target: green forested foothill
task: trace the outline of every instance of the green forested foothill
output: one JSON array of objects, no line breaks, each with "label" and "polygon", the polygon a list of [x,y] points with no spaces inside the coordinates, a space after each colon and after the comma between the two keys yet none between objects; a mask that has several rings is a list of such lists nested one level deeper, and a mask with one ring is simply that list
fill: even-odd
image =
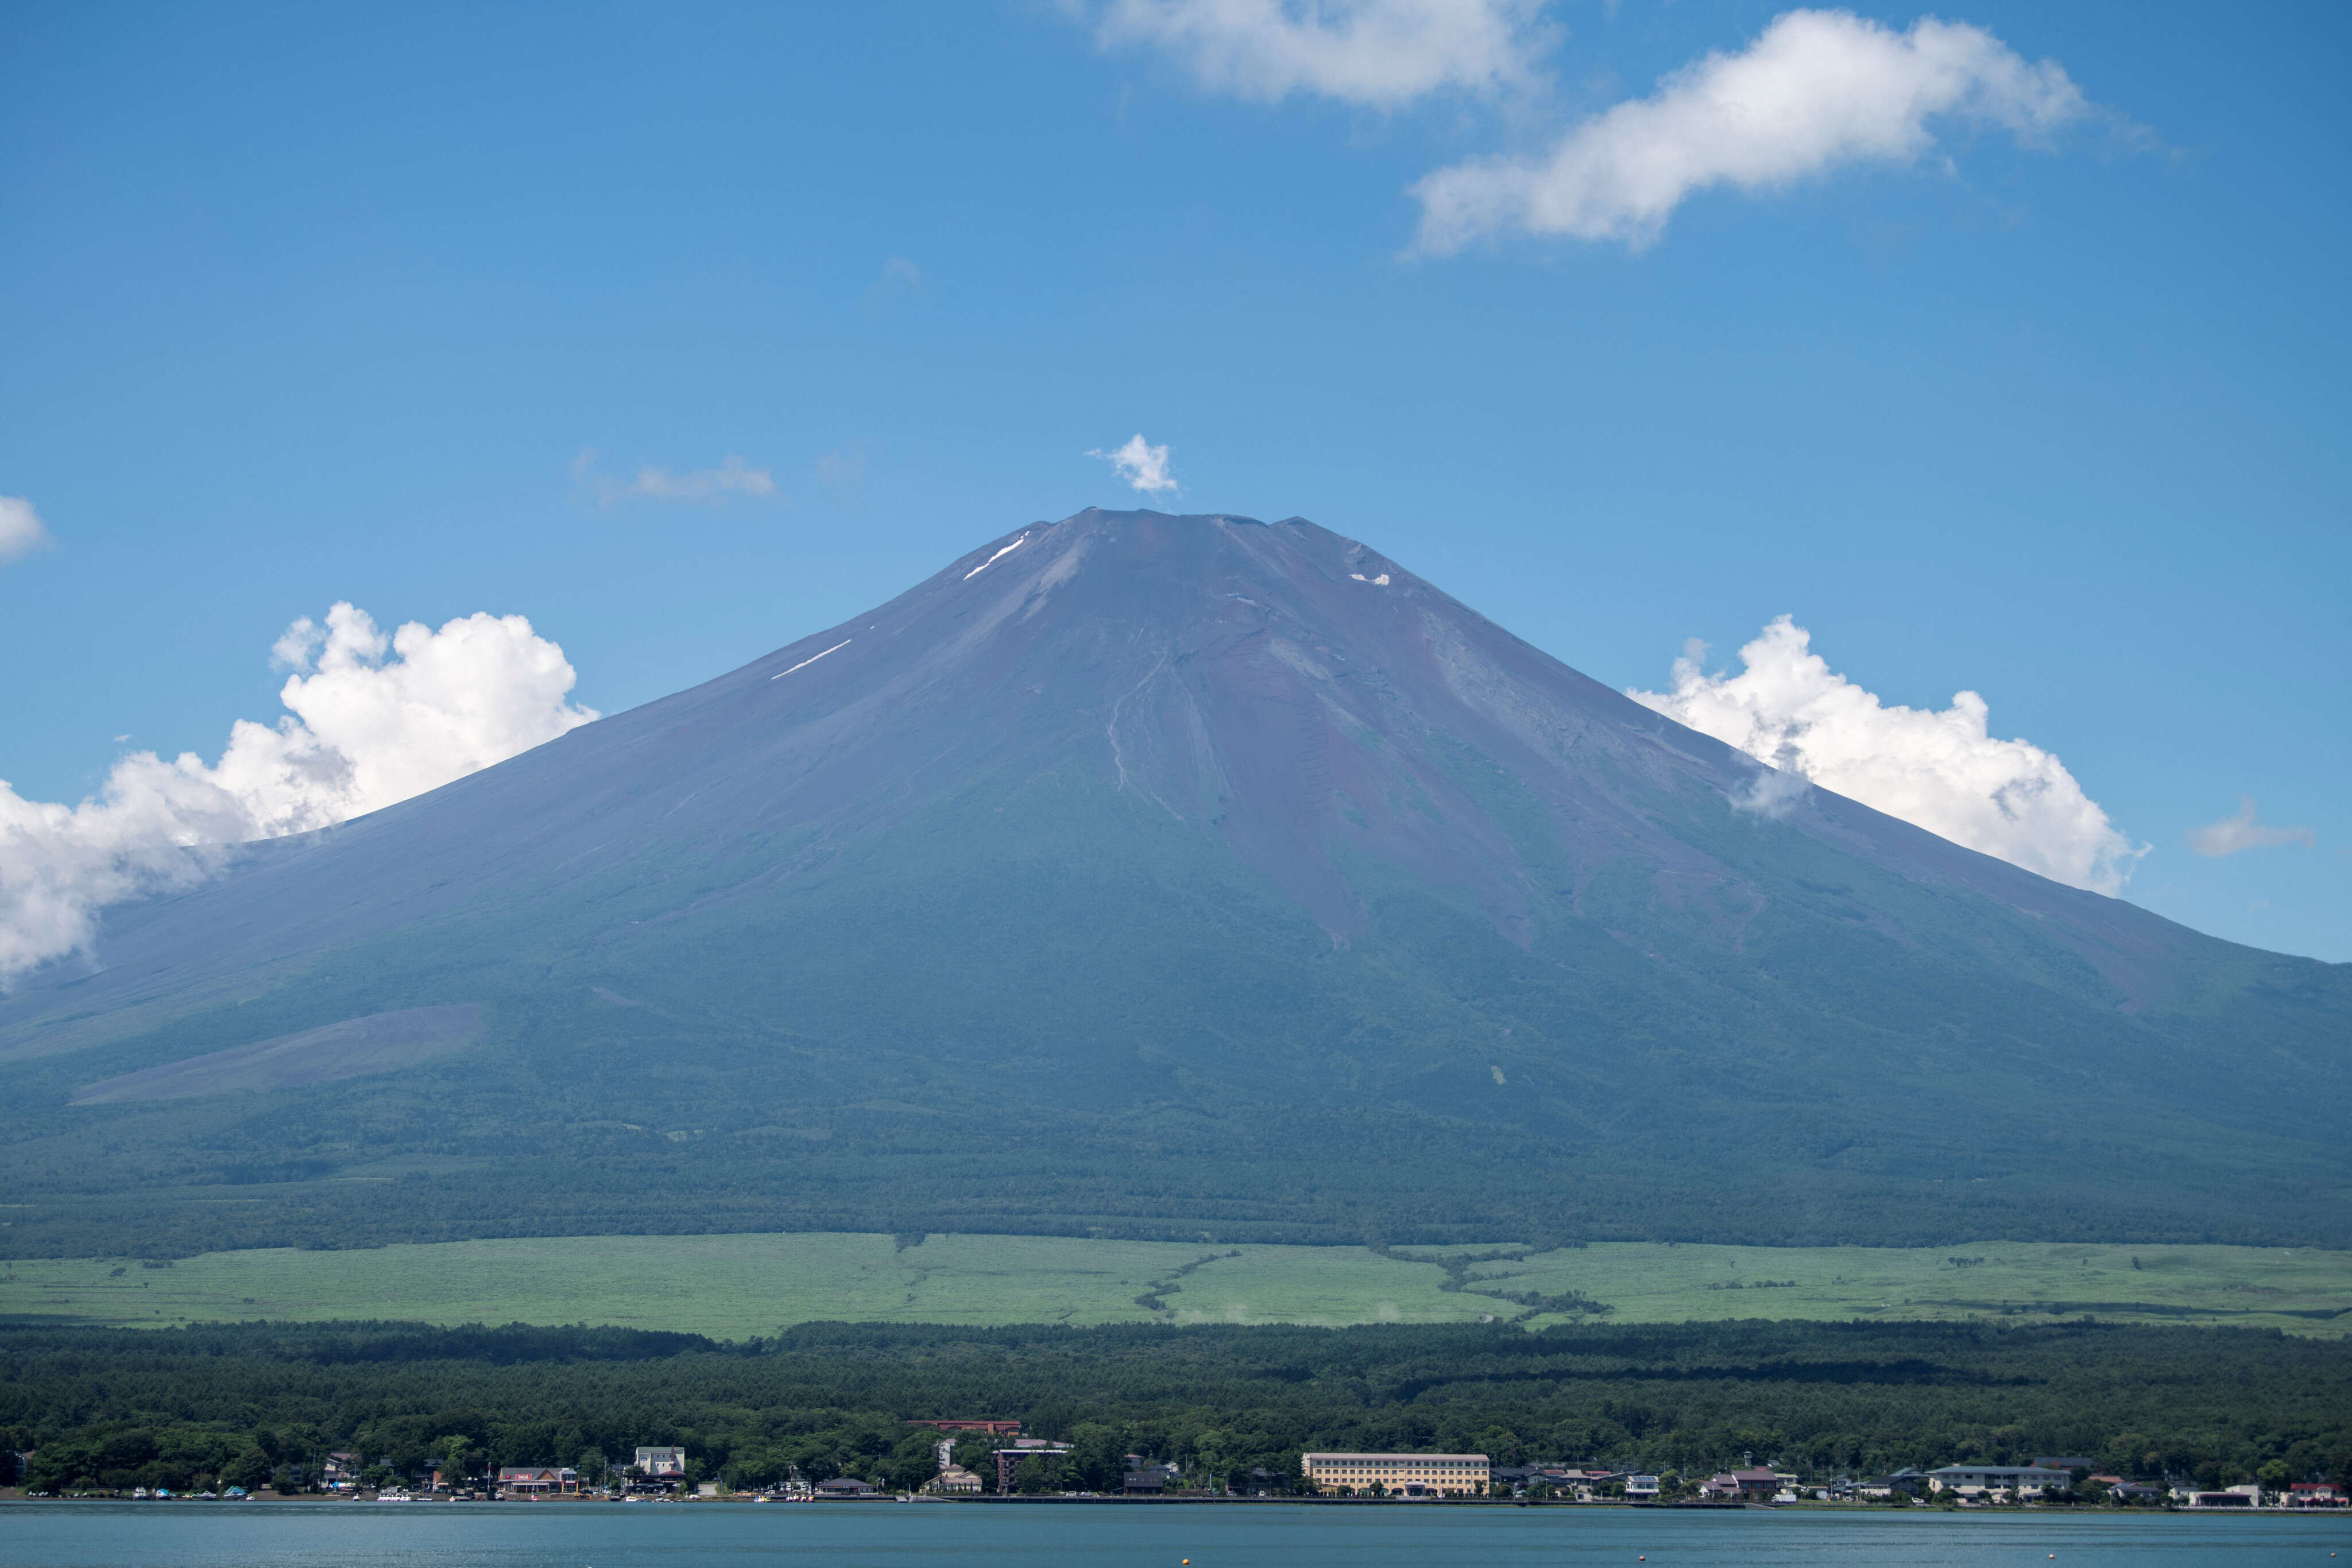
[{"label": "green forested foothill", "polygon": [[[35,1452],[29,1483],[50,1490],[283,1478],[332,1447],[352,1448],[402,1478],[459,1447],[468,1465],[623,1462],[636,1445],[683,1443],[702,1477],[745,1484],[848,1473],[902,1487],[932,1472],[931,1435],[908,1417],[1009,1417],[1077,1447],[1060,1472],[1031,1484],[1100,1488],[1130,1450],[1221,1475],[1261,1467],[1287,1477],[1308,1448],[1486,1451],[1499,1463],[1591,1458],[1664,1471],[1708,1471],[1748,1454],[1815,1475],[2061,1453],[2091,1457],[2130,1476],[2189,1475],[2207,1484],[2352,1475],[2352,1343],[2293,1339],[2270,1331],[2105,1325],[1827,1324],[1747,1322],[1633,1328],[1587,1324],[1531,1333],[1506,1326],[1004,1328],[817,1324],[750,1343],[585,1327],[440,1330],[412,1324],[228,1325],[159,1332],[0,1329],[0,1439]],[[965,1443],[959,1457],[977,1463],[986,1445]]]}]

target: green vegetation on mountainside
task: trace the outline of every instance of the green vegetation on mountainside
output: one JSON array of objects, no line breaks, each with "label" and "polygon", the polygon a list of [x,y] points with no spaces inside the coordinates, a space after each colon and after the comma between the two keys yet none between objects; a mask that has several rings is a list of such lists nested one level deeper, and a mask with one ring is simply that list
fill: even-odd
[{"label": "green vegetation on mountainside", "polygon": [[1616,1323],[1755,1319],[2042,1322],[2071,1319],[2255,1326],[2328,1337],[2352,1333],[2352,1254],[2312,1250],[1980,1242],[1964,1251],[1604,1243],[1537,1255],[1514,1247],[1455,1249],[1451,1270],[1412,1249],[1159,1243],[1041,1237],[806,1234],[509,1239],[332,1252],[277,1249],[199,1255],[163,1268],[133,1259],[15,1260],[0,1266],[0,1320],[160,1327],[223,1320],[330,1321],[373,1313],[427,1322],[579,1322],[742,1338],[814,1320],[993,1325],[1133,1322],[1344,1324],[1511,1320],[1535,1326],[1600,1318]]},{"label": "green vegetation on mountainside", "polygon": [[[1578,863],[1493,765],[1465,750],[1454,761],[1553,888],[1532,888],[1528,946],[1502,938],[1487,915],[1398,873],[1369,878],[1370,929],[1340,946],[1196,829],[1071,770],[964,794],[782,878],[776,868],[818,852],[803,834],[699,861],[677,849],[585,875],[561,904],[501,894],[335,952],[297,975],[255,976],[246,996],[120,1044],[17,1060],[0,1119],[0,1256],[179,1255],[255,1246],[347,1247],[485,1237],[808,1230],[1008,1232],[1220,1244],[1651,1241],[1959,1246],[1975,1238],[2347,1245],[2352,1167],[2325,1087],[2344,1075],[2338,977],[2301,965],[2294,991],[2267,991],[2261,969],[2135,1018],[2107,984],[1991,904],[1940,894],[1692,792],[1660,799],[1683,835],[1780,894],[1748,904],[1628,860]],[[489,1039],[472,1053],[392,1077],[145,1103],[68,1106],[79,1084],[347,1017],[461,1000],[481,1002]],[[2263,1071],[2207,1071],[2223,1040]],[[1932,942],[1888,936],[1884,910]]]}]

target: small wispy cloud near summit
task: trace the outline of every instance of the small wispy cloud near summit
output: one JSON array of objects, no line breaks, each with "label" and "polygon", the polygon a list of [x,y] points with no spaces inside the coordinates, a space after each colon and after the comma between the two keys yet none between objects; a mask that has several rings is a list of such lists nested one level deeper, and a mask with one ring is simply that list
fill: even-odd
[{"label": "small wispy cloud near summit", "polygon": [[1927,17],[1902,33],[1844,11],[1794,10],[1777,18],[1748,48],[1736,54],[1712,53],[1665,78],[1648,98],[1622,102],[1575,126],[1543,156],[1478,159],[1432,173],[1411,188],[1424,208],[1417,246],[1423,254],[1447,255],[1480,239],[1512,231],[1644,246],[1657,238],[1675,207],[1697,191],[1724,184],[1748,193],[1780,188],[1848,164],[1914,162],[1936,145],[1935,123],[1946,121],[2002,130],[2031,145],[2089,111],[2082,92],[2055,61],[2029,62],[1984,29]]},{"label": "small wispy cloud near summit", "polygon": [[2297,843],[2306,846],[2316,845],[2316,833],[2308,826],[2281,827],[2260,822],[2257,801],[2252,796],[2241,796],[2239,809],[2230,816],[2188,833],[2189,847],[2199,855],[2212,858],[2228,857],[2248,850]]},{"label": "small wispy cloud near summit", "polygon": [[1733,796],[1736,809],[1769,817],[1782,816],[1796,804],[1807,781],[2056,881],[2111,894],[2119,891],[2145,848],[2133,846],[2053,755],[2022,739],[2000,739],[1988,733],[1989,705],[1973,691],[1961,691],[1942,712],[1890,705],[1834,672],[1810,647],[1810,633],[1782,615],[1740,650],[1742,672],[1708,674],[1704,668],[1705,644],[1693,641],[1673,665],[1673,688],[1665,693],[1630,690],[1633,698],[1780,770],[1753,779]]},{"label": "small wispy cloud near summit", "polygon": [[595,451],[583,448],[572,464],[573,483],[600,505],[607,507],[634,499],[720,506],[734,499],[780,500],[783,498],[769,467],[754,467],[740,455],[728,455],[718,466],[677,473],[656,465],[643,465],[625,479],[598,472]]},{"label": "small wispy cloud near summit", "polygon": [[75,806],[26,800],[0,781],[0,988],[18,973],[89,946],[104,905],[149,893],[193,886],[211,873],[226,845],[326,827],[427,791],[560,736],[599,716],[567,700],[576,677],[559,645],[537,635],[525,617],[474,613],[435,629],[412,622],[386,635],[365,612],[339,601],[321,625],[304,616],[291,624],[272,647],[272,664],[293,672],[279,694],[288,712],[273,725],[238,720],[216,766],[189,752],[168,763],[149,750],[120,758],[95,797]]},{"label": "small wispy cloud near summit", "polygon": [[1084,455],[1108,461],[1118,477],[1138,492],[1155,496],[1181,491],[1181,486],[1170,472],[1170,448],[1167,444],[1150,445],[1139,432],[1115,450],[1091,449]]},{"label": "small wispy cloud near summit", "polygon": [[31,502],[24,497],[0,496],[0,564],[5,564],[52,545],[54,541]]},{"label": "small wispy cloud near summit", "polygon": [[1178,59],[1205,89],[1269,104],[1302,92],[1362,107],[1394,110],[1444,89],[1494,93],[1530,89],[1541,81],[1536,64],[1555,39],[1555,30],[1541,24],[1542,0],[1111,0],[1105,5],[1067,5],[1070,13],[1091,21],[1103,47],[1143,46],[1159,48]]}]

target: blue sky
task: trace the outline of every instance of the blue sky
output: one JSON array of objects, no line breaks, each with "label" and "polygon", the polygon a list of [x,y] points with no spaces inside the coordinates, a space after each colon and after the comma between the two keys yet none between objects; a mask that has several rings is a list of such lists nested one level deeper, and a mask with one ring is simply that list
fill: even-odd
[{"label": "blue sky", "polygon": [[[2277,949],[2352,960],[2352,526],[2347,429],[2347,58],[2352,16],[2339,7],[1970,5],[1946,12],[2025,63],[2054,61],[2080,102],[2045,127],[1969,99],[1897,155],[1827,161],[1754,189],[1700,182],[1644,230],[1538,233],[1507,215],[1449,251],[1422,244],[1420,181],[1475,160],[1528,161],[1708,54],[1748,52],[1785,7],[1738,4],[1505,5],[1510,72],[1431,85],[1248,78],[1170,23],[1185,0],[1134,0],[1124,32],[1102,6],[977,0],[920,6],[114,8],[27,3],[0,16],[0,494],[29,503],[50,540],[0,567],[0,773],[28,800],[77,801],[131,747],[219,756],[232,721],[278,716],[273,640],[342,599],[394,622],[520,613],[571,659],[580,703],[611,713],[705,678],[889,596],[982,539],[1033,520],[1142,499],[1092,452],[1145,434],[1184,488],[1151,505],[1312,518],[1375,545],[1563,660],[1613,685],[1661,689],[1688,637],[1722,667],[1774,617],[1791,614],[1832,668],[1887,703],[1941,709],[1964,687],[1983,694],[1992,732],[2053,751],[2139,855],[2125,896],[2209,932]],[[2295,838],[2210,857],[2189,842],[2245,798]],[[1899,39],[1922,12],[1864,7]]]}]

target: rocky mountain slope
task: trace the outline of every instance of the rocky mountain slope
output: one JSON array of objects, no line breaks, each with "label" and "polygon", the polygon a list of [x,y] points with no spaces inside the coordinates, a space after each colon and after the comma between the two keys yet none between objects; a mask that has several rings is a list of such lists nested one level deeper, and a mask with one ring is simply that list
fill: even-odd
[{"label": "rocky mountain slope", "polygon": [[[0,1057],[15,1084],[3,1173],[27,1203],[0,1250],[83,1250],[165,1233],[174,1245],[701,1228],[1034,1229],[1297,1239],[1675,1238],[1885,1241],[2088,1236],[2343,1241],[2352,993],[2347,969],[2241,948],[1991,860],[1821,789],[1758,789],[1760,766],[1562,666],[1380,554],[1307,522],[1093,511],[1000,536],[891,602],[694,689],[602,721],[437,791],[323,833],[256,847],[217,883],[115,915],[96,964],[42,975],[0,1003]],[[361,1073],[305,1058],[411,1026],[359,1019],[464,1006],[468,1030]]]}]

